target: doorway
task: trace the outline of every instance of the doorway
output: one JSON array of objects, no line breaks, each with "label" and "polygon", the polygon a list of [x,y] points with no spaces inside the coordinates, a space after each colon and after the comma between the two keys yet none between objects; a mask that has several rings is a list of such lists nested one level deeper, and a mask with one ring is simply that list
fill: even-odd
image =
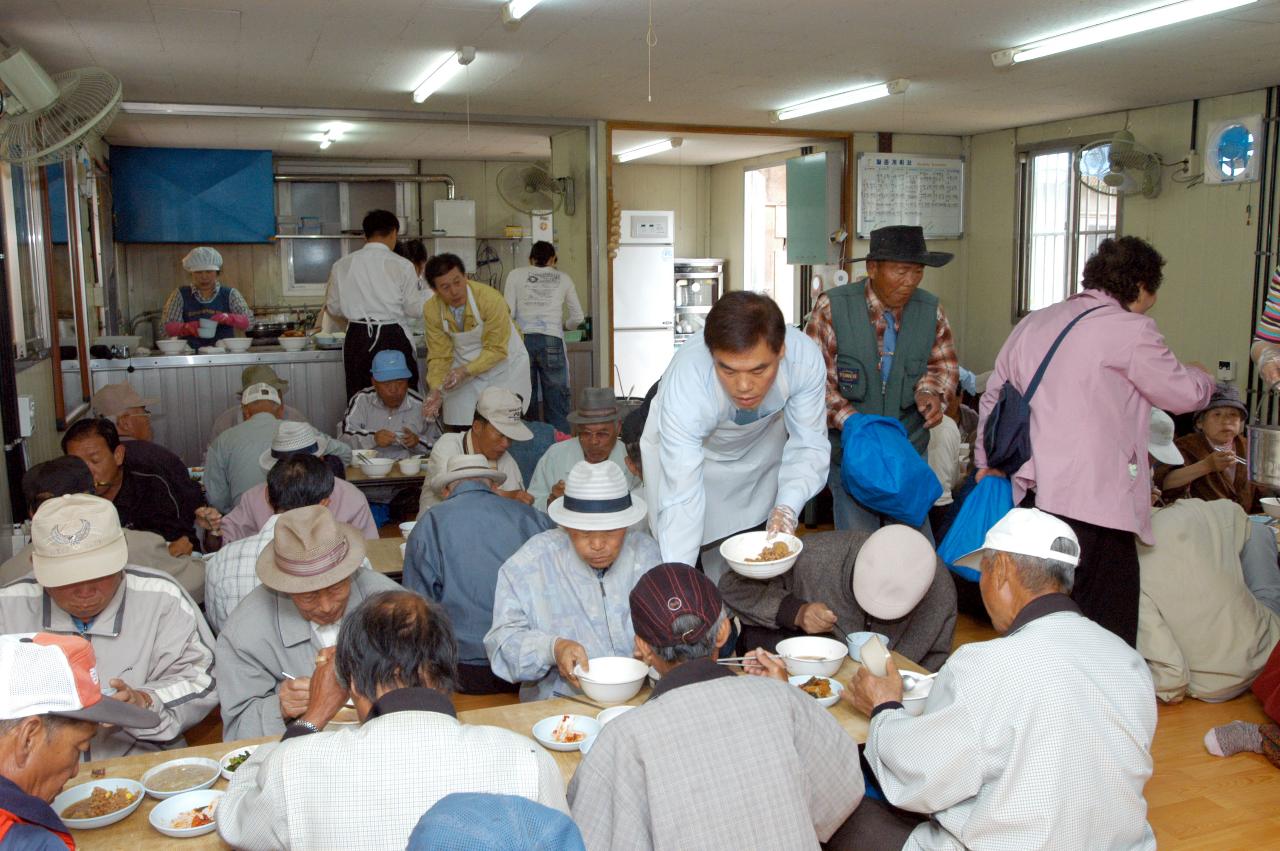
[{"label": "doorway", "polygon": [[744,170],[744,232],[743,281],[745,289],[770,296],[779,306],[788,325],[795,324],[798,308],[797,285],[798,266],[788,265],[786,251],[787,227],[786,164]]}]

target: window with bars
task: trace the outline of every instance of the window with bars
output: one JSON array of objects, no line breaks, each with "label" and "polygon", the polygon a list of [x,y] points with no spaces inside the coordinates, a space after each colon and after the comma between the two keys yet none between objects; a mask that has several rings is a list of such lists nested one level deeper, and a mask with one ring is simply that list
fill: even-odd
[{"label": "window with bars", "polygon": [[1018,310],[1019,316],[1061,301],[1078,291],[1084,264],[1102,240],[1118,235],[1120,219],[1120,197],[1094,190],[1080,180],[1077,170],[1083,144],[1065,145],[1021,152],[1019,159],[1019,169]]}]

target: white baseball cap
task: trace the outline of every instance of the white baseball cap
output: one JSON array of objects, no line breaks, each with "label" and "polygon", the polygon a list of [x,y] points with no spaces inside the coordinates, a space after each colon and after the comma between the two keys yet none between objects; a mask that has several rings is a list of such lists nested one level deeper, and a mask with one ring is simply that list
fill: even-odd
[{"label": "white baseball cap", "polygon": [[1174,423],[1170,415],[1161,409],[1152,407],[1150,417],[1149,426],[1148,453],[1162,463],[1173,465],[1183,465],[1185,461],[1180,451],[1174,444]]},{"label": "white baseball cap", "polygon": [[1013,508],[987,532],[982,547],[961,557],[955,564],[979,570],[984,551],[993,550],[1053,560],[1074,566],[1079,564],[1079,556],[1053,551],[1051,546],[1058,538],[1066,538],[1076,544],[1077,552],[1079,548],[1078,540],[1070,526],[1060,519],[1038,509]]},{"label": "white baseball cap", "polygon": [[519,442],[532,439],[533,434],[522,419],[524,407],[520,396],[505,388],[497,387],[488,387],[479,396],[476,407],[476,414],[484,418],[502,434],[511,440]]},{"label": "white baseball cap", "polygon": [[916,530],[901,524],[894,524],[877,529],[864,542],[856,555],[852,589],[857,603],[867,613],[879,620],[893,620],[905,616],[917,606],[933,584],[937,570],[937,554],[927,538]]},{"label": "white baseball cap", "polygon": [[71,494],[48,499],[40,505],[32,519],[31,528],[33,552],[31,557],[35,579],[43,587],[58,587],[105,577],[123,570],[128,560],[128,548],[115,507],[110,501],[91,494]]},{"label": "white baseball cap", "polygon": [[77,636],[36,633],[0,635],[0,709],[0,719],[11,720],[37,715],[51,714],[86,721],[136,728],[152,728],[160,722],[157,714],[124,701],[104,698],[96,667],[96,658],[91,643]]},{"label": "white baseball cap", "polygon": [[281,400],[278,389],[269,383],[261,382],[252,384],[244,389],[241,394],[241,405],[248,405],[256,402],[267,401],[280,404]]}]

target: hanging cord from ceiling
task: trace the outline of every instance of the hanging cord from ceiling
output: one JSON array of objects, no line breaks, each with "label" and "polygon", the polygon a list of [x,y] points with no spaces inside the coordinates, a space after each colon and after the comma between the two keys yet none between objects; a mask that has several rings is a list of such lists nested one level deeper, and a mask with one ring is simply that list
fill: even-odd
[{"label": "hanging cord from ceiling", "polygon": [[648,9],[648,27],[645,38],[645,42],[647,46],[648,62],[647,82],[648,92],[647,102],[652,103],[652,60],[653,48],[657,46],[658,42],[653,23],[653,0],[649,0]]},{"label": "hanging cord from ceiling", "polygon": [[1204,174],[1203,170],[1194,173],[1198,139],[1198,117],[1200,101],[1196,98],[1192,103],[1192,109],[1189,154],[1187,158],[1179,161],[1164,164],[1173,167],[1182,167],[1182,171],[1176,172],[1170,175],[1171,182],[1185,185],[1188,189],[1204,182]]}]

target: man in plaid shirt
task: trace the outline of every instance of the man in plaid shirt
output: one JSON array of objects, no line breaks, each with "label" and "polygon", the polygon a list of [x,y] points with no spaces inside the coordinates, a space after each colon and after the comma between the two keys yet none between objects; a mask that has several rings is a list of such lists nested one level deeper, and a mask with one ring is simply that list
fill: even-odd
[{"label": "man in plaid shirt", "polygon": [[[928,431],[941,421],[947,399],[957,390],[958,366],[950,326],[937,296],[919,289],[925,266],[939,267],[951,261],[952,253],[927,251],[921,226],[892,226],[873,230],[866,262],[867,276],[819,295],[805,331],[821,348],[827,367],[826,405],[833,455],[828,479],[833,495],[836,528],[871,531],[894,521],[854,501],[841,482],[842,452],[839,434],[851,414],[864,413],[893,417],[902,422],[914,447],[924,456],[928,442]],[[927,518],[921,532],[930,535]]]}]

